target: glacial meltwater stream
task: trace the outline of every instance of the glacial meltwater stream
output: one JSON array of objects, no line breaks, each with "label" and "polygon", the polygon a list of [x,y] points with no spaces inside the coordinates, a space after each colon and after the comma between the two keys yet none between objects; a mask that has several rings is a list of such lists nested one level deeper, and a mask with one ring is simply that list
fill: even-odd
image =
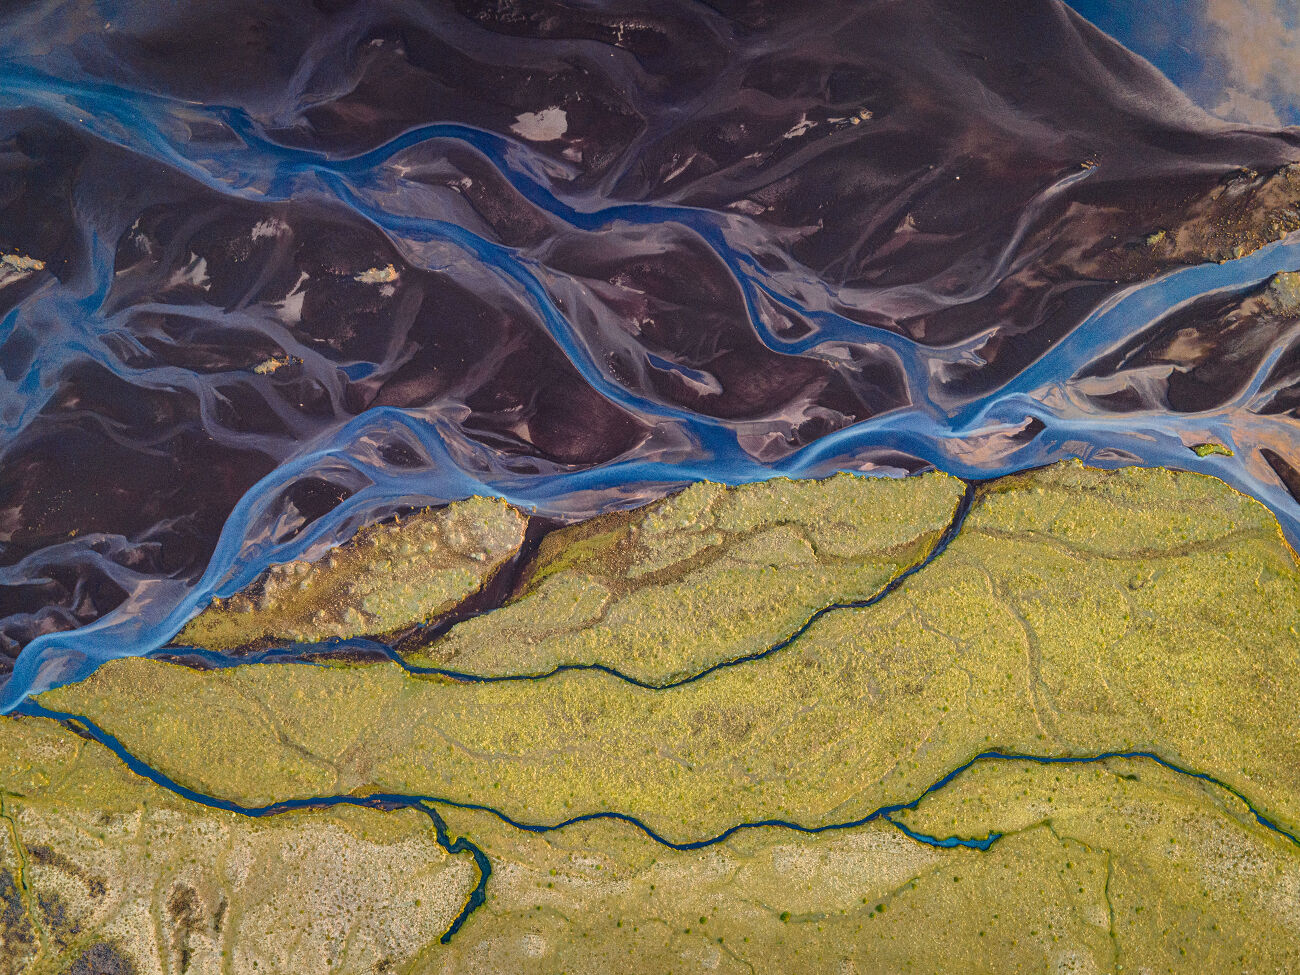
[{"label": "glacial meltwater stream", "polygon": [[[243,45],[239,69],[184,56],[190,28],[123,10],[89,34],[33,11],[0,26],[0,397],[3,650],[12,666],[0,697],[4,712],[115,657],[155,653],[203,606],[248,584],[270,565],[304,556],[402,508],[485,494],[564,521],[639,503],[700,478],[730,483],[848,471],[898,477],[931,466],[974,481],[1076,457],[1096,466],[1168,466],[1213,474],[1270,506],[1293,541],[1300,536],[1300,509],[1268,457],[1300,458],[1300,425],[1273,401],[1285,387],[1294,324],[1245,366],[1249,378],[1201,408],[1150,406],[1168,377],[1220,353],[1187,338],[1188,362],[1164,361],[1107,400],[1080,387],[1087,369],[1167,316],[1216,294],[1228,299],[1300,266],[1295,235],[1224,262],[1150,256],[1191,200],[1229,198],[1300,155],[1295,131],[1229,127],[1201,115],[1160,75],[1057,4],[1042,4],[1013,25],[965,22],[942,34],[917,28],[933,3],[893,18],[839,7],[834,31],[816,11],[787,11],[781,23],[731,21],[701,6],[660,28],[676,53],[666,61],[635,37],[596,41],[586,28],[524,42],[488,18],[414,8],[387,18],[363,5],[329,17],[286,5],[283,52]],[[991,68],[1005,47],[1035,51],[1033,90]],[[153,58],[165,34],[174,56]],[[1198,455],[1203,442],[1235,452]]]}]

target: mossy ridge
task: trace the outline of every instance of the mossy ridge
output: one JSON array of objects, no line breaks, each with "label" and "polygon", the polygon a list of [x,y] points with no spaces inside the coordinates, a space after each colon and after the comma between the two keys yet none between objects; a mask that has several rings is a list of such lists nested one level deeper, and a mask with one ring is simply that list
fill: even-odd
[{"label": "mossy ridge", "polygon": [[1173,554],[1233,544],[1246,536],[1281,541],[1283,551],[1290,551],[1276,519],[1266,507],[1217,478],[1162,468],[1129,467],[1106,472],[1071,461],[986,482],[965,530],[970,533],[1005,538],[1025,536],[1031,541],[1052,540],[1084,556],[1124,559]]},{"label": "mossy ridge", "polygon": [[416,808],[388,812],[345,806],[253,818],[191,803],[130,773],[109,751],[50,721],[36,718],[0,718],[0,874],[14,890],[0,915],[0,969],[42,975],[72,971],[104,972],[399,971],[436,946],[477,882],[470,858],[445,854],[430,818]]},{"label": "mossy ridge", "polygon": [[932,472],[914,479],[867,479],[843,473],[821,481],[772,480],[730,488],[705,481],[645,508],[600,517],[546,536],[517,599],[495,611],[458,624],[436,643],[406,656],[410,664],[484,675],[547,673],[562,665],[604,665],[646,683],[665,685],[718,664],[758,653],[787,637],[816,612],[831,603],[865,600],[930,552],[954,517],[963,491],[962,481]]},{"label": "mossy ridge", "polygon": [[905,801],[977,752],[993,749],[1048,756],[1149,749],[1186,768],[1212,773],[1290,829],[1300,820],[1300,745],[1289,732],[1300,720],[1296,563],[1267,510],[1211,477],[1155,470],[1095,471],[1074,464],[1006,479],[983,488],[962,532],[940,557],[873,608],[828,614],[787,650],[667,691],[644,690],[598,672],[566,673],[544,680],[466,684],[408,676],[392,663],[326,670],[258,665],[204,673],[143,659],[111,661],[85,682],[42,694],[43,705],[89,716],[149,763],[194,789],[254,804],[295,796],[381,791],[487,803],[525,822],[555,822],[606,809],[635,816],[669,839],[685,842],[715,835],[737,822],[776,817],[810,826],[856,819],[889,802]]},{"label": "mossy ridge", "polygon": [[359,530],[355,535],[314,562],[296,561],[273,566],[256,583],[228,599],[219,599],[186,625],[177,638],[178,643],[223,652],[263,642],[310,642],[392,632],[437,618],[479,590],[521,547],[528,518],[500,499],[476,497]]}]

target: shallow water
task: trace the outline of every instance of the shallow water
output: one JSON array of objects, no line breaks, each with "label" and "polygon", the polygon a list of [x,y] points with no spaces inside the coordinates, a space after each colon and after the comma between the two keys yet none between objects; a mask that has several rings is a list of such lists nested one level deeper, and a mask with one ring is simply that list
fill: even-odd
[{"label": "shallow water", "polygon": [[[1165,465],[1213,473],[1271,506],[1292,538],[1300,537],[1300,509],[1261,450],[1296,463],[1300,450],[1289,394],[1295,327],[1280,330],[1236,365],[1233,382],[1190,401],[1170,395],[1171,377],[1234,348],[1199,345],[1182,361],[1107,377],[1098,396],[1097,365],[1171,313],[1212,295],[1254,289],[1276,272],[1300,268],[1300,241],[1284,241],[1237,260],[1180,268],[1148,257],[1141,241],[1244,168],[1266,173],[1300,157],[1300,131],[1226,126],[1202,114],[1158,73],[1054,2],[966,5],[955,1],[906,4],[609,4],[596,11],[552,3],[526,13],[508,5],[186,4],[146,15],[128,5],[21,4],[0,17],[0,256],[0,393],[0,638],[13,668],[2,706],[121,655],[156,651],[208,600],[398,509],[486,492],[564,520],[637,503],[700,477],[727,482],[851,470],[898,477],[930,466],[980,479],[1076,456],[1096,465]],[[1236,456],[1196,456],[1191,444],[1223,442]]]}]

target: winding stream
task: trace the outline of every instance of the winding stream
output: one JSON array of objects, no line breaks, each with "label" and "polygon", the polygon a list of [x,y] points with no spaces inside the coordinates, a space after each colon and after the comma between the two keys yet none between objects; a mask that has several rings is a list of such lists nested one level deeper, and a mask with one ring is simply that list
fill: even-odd
[{"label": "winding stream", "polygon": [[[1300,267],[1300,240],[1284,240],[1234,262],[1193,267],[1138,285],[1091,316],[1063,342],[1004,387],[950,413],[928,403],[895,410],[828,435],[773,464],[761,464],[739,447],[734,433],[701,416],[672,418],[690,430],[694,446],[687,457],[674,460],[626,460],[575,471],[519,474],[484,463],[471,467],[448,446],[446,427],[397,409],[372,408],[276,468],[249,491],[231,513],[206,571],[197,585],[159,582],[113,613],[72,633],[50,633],[25,647],[0,695],[0,711],[10,711],[31,694],[85,677],[104,660],[155,653],[213,597],[227,597],[252,582],[269,565],[292,560],[386,506],[481,495],[497,496],[539,514],[563,517],[601,497],[601,508],[639,501],[696,479],[735,484],[777,477],[817,477],[853,467],[845,462],[861,449],[886,447],[923,458],[940,469],[967,480],[992,478],[1075,457],[1098,467],[1163,466],[1211,474],[1265,503],[1275,514],[1294,547],[1300,539],[1300,508],[1254,447],[1267,443],[1288,456],[1300,456],[1300,429],[1287,418],[1255,415],[1246,409],[1272,363],[1266,362],[1240,403],[1204,414],[1086,415],[1069,395],[1068,377],[1101,352],[1116,345],[1171,308],[1204,295],[1260,283],[1278,271]],[[359,474],[365,485],[290,541],[272,543],[262,527],[274,502],[289,485],[315,471],[338,466]],[[370,445],[398,435],[419,444],[432,463],[411,471],[384,465],[371,456]],[[1188,444],[1217,441],[1234,448],[1235,456],[1197,456]],[[855,330],[864,327],[827,313],[808,313],[830,327]],[[1014,439],[1032,420],[1044,425],[1026,444]]]},{"label": "winding stream", "polygon": [[[154,653],[215,596],[230,596],[274,563],[289,561],[403,505],[435,503],[480,494],[501,497],[538,514],[570,520],[643,502],[685,483],[706,479],[732,484],[778,477],[820,477],[841,469],[899,475],[881,456],[906,456],[969,480],[990,478],[1076,456],[1097,466],[1167,466],[1213,474],[1270,506],[1293,541],[1300,539],[1300,508],[1258,451],[1300,457],[1300,428],[1286,416],[1258,413],[1265,378],[1282,353],[1280,344],[1232,403],[1199,412],[1104,412],[1075,389],[1074,376],[1158,318],[1200,297],[1257,285],[1278,271],[1300,268],[1300,239],[1285,239],[1231,262],[1190,267],[1130,286],[1105,302],[1035,360],[993,389],[956,399],[935,377],[979,361],[984,334],[947,346],[927,345],[836,311],[834,291],[810,272],[768,268],[761,233],[747,217],[669,202],[615,203],[558,189],[550,165],[522,141],[458,123],[417,126],[374,148],[351,156],[283,145],[239,108],[196,104],[108,84],[90,84],[11,67],[0,72],[0,104],[34,107],[92,139],[160,164],[216,196],[264,207],[302,200],[349,214],[400,246],[403,259],[415,270],[438,271],[455,266],[485,277],[530,311],[585,385],[656,432],[640,449],[592,465],[520,462],[468,437],[450,416],[431,410],[375,405],[354,416],[340,415],[300,441],[245,493],[229,513],[201,578],[146,577],[74,540],[62,544],[68,563],[106,572],[129,593],[117,610],[71,632],[43,632],[25,645],[0,696],[0,712],[49,687],[83,678],[105,659]],[[762,347],[779,355],[823,360],[840,348],[873,349],[896,362],[906,380],[908,402],[827,433],[783,455],[765,459],[745,424],[686,409],[614,379],[590,332],[578,327],[548,282],[555,274],[528,249],[509,246],[428,211],[404,173],[407,153],[433,145],[460,146],[479,154],[536,210],[576,234],[671,227],[721,261]],[[115,345],[136,313],[113,298],[116,240],[127,228],[104,225],[88,235],[84,272],[64,283],[45,282],[0,322],[0,340],[38,320],[59,319],[63,341],[46,345],[21,382],[0,384],[0,420],[8,437],[19,437],[48,401],[53,379],[76,362],[93,362],[124,381],[159,390],[187,389],[212,410],[215,377],[168,366],[128,367]],[[1092,170],[1079,171],[1048,184],[1034,197],[985,278],[943,296],[926,289],[927,301],[976,301],[1005,272],[1029,222],[1054,196],[1087,184]],[[342,486],[342,501],[291,533],[278,528],[287,491],[312,478]],[[329,361],[276,325],[273,334],[322,384],[363,383],[373,366]],[[153,303],[150,315],[173,308],[249,330],[273,327],[250,312]],[[0,583],[19,587],[47,578],[52,555],[38,553],[0,569]],[[773,330],[759,307],[779,306],[809,324],[812,334],[788,339]],[[709,377],[653,356],[651,366],[708,385]],[[1188,447],[1208,440],[1229,446],[1236,456],[1198,456]],[[398,465],[385,459],[390,444],[399,444],[420,462]],[[202,127],[234,140],[216,147],[192,135]],[[871,298],[878,308],[903,299],[887,288]],[[241,432],[237,443],[269,448],[267,437]]]},{"label": "winding stream", "polygon": [[468,901],[441,939],[445,945],[484,899],[491,872],[490,858],[467,838],[452,840],[436,806],[488,813],[513,828],[537,834],[552,832],[580,823],[607,820],[628,823],[658,845],[677,851],[698,850],[722,843],[742,830],[778,828],[811,835],[854,829],[876,821],[885,821],[915,842],[941,848],[990,849],[1003,835],[995,832],[983,837],[935,837],[913,830],[893,818],[898,813],[916,808],[926,797],[938,791],[978,763],[1000,761],[1051,764],[1093,764],[1116,759],[1139,759],[1149,761],[1177,774],[1216,786],[1241,801],[1260,825],[1300,848],[1300,836],[1263,814],[1246,796],[1213,775],[1183,767],[1152,752],[1142,750],[1102,752],[1090,755],[1044,756],[984,750],[945,774],[908,801],[886,804],[854,820],[811,826],[779,818],[739,822],[713,836],[682,842],[670,841],[637,817],[613,811],[582,814],[551,824],[520,821],[501,810],[485,804],[452,800],[435,796],[377,793],[365,796],[339,795],[292,799],[259,806],[247,806],[188,788],[134,756],[118,739],[82,715],[47,709],[34,701],[27,701],[15,712],[26,716],[50,718],[86,734],[114,753],[130,770],[179,797],[209,807],[252,817],[338,805],[417,808],[432,818],[439,843],[450,854],[471,853],[479,872],[479,880]]},{"label": "winding stream", "polygon": [[902,569],[872,595],[862,599],[832,602],[818,609],[786,637],[759,651],[716,663],[698,672],[664,683],[647,682],[604,664],[562,664],[544,673],[488,675],[468,673],[446,668],[422,666],[410,663],[393,645],[374,639],[360,638],[331,640],[314,644],[291,644],[245,655],[235,655],[182,645],[168,645],[165,656],[200,662],[211,668],[238,666],[251,663],[291,662],[315,655],[377,654],[395,663],[410,674],[440,676],[468,683],[543,680],[567,671],[599,671],[629,684],[649,690],[668,690],[694,682],[719,670],[757,661],[787,648],[806,634],[813,625],[828,614],[842,610],[869,608],[887,597],[940,556],[961,530],[973,504],[977,482],[967,482],[952,517],[928,552],[920,559]]}]

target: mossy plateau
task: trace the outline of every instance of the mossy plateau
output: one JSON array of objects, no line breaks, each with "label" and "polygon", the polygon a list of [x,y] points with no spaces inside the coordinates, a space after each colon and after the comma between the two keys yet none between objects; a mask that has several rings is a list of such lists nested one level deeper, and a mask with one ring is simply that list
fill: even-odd
[{"label": "mossy plateau", "polygon": [[527,518],[501,500],[473,498],[435,510],[426,509],[406,518],[365,528],[316,562],[298,561],[273,566],[256,584],[228,599],[219,599],[187,625],[176,639],[182,644],[223,651],[261,642],[310,642],[392,632],[436,618],[479,590],[522,545]]},{"label": "mossy plateau", "polygon": [[[100,747],[35,718],[0,721],[0,792],[11,829],[0,896],[5,949],[28,965],[36,944],[61,965],[94,951],[137,972],[178,963],[167,910],[179,886],[192,972],[267,969],[416,972],[787,971],[1288,971],[1300,962],[1300,845],[1280,830],[1300,823],[1300,648],[1297,562],[1267,510],[1210,477],[1157,470],[1097,471],[1070,464],[984,484],[948,549],[873,606],[829,611],[786,648],[666,690],[645,689],[598,670],[486,684],[412,675],[391,663],[334,666],[253,665],[203,672],[143,658],[111,661],[85,682],[43,693],[41,704],[93,719],[139,758],[198,792],[248,805],[349,793],[435,796],[453,835],[468,835],[493,865],[486,898],[445,946],[437,939],[476,881],[468,856],[448,857],[416,810],[328,809],[249,819],[196,806],[129,775]],[[718,543],[667,530],[659,554],[642,547],[631,515],[555,534],[533,568],[531,592],[567,573],[638,579],[633,555],[658,571],[699,571],[698,552],[761,526],[801,484],[774,481],[754,520]],[[523,666],[558,623],[539,614],[536,631],[500,609],[481,617],[482,639],[506,643],[522,632],[520,661],[500,654],[501,667]],[[528,824],[554,824],[588,812],[630,815],[671,842],[706,846],[673,850],[632,822],[605,817],[538,833],[444,800],[484,805]],[[113,907],[95,913],[73,897],[66,878],[113,874]],[[338,901],[319,891],[326,880],[347,894],[351,933],[342,940],[310,940]],[[642,515],[724,510],[723,489],[699,488]],[[30,854],[35,842],[63,873],[46,889]],[[812,836],[783,826],[733,828],[768,818],[833,829]],[[213,942],[209,915],[225,897],[223,942]],[[1090,759],[1115,750],[1151,751],[1177,768],[1143,757]],[[239,850],[250,868],[238,890],[228,875]],[[415,926],[399,908],[409,902],[431,913]],[[846,478],[831,490],[853,492],[875,484]],[[58,889],[61,907],[42,907],[41,891]],[[637,657],[681,670],[683,657]],[[894,538],[916,538],[913,524],[899,524]],[[993,749],[1040,758],[980,757]],[[342,860],[316,871],[316,853]]]},{"label": "mossy plateau", "polygon": [[462,858],[448,859],[432,842],[427,820],[413,808],[390,812],[349,807],[249,818],[189,803],[128,773],[107,751],[41,719],[0,719],[6,761],[0,769],[0,972],[237,973],[300,971],[423,973],[670,972],[961,972],[1287,971],[1300,960],[1300,937],[1293,920],[1300,901],[1300,856],[1294,842],[1264,828],[1231,793],[1139,758],[1072,765],[984,759],[893,817],[915,833],[937,838],[995,836],[988,849],[938,846],[912,838],[885,820],[813,836],[778,827],[747,828],[704,850],[668,850],[625,821],[592,821],[541,834],[519,830],[487,812],[441,809],[454,832],[473,836],[494,864],[487,897],[447,943],[437,936],[474,881]]},{"label": "mossy plateau", "polygon": [[403,972],[435,948],[477,884],[475,865],[467,855],[448,856],[439,845],[431,818],[417,808],[392,811],[343,806],[253,818],[192,803],[132,774],[106,749],[44,719],[0,719],[0,973],[107,975],[142,975],[149,972]]},{"label": "mossy plateau", "polygon": [[1183,766],[1217,775],[1285,826],[1300,823],[1300,710],[1296,563],[1268,510],[1210,477],[1157,470],[1099,471],[1064,465],[984,486],[960,534],[942,555],[874,607],[829,612],[787,649],[666,691],[646,690],[602,672],[566,672],[544,680],[470,683],[408,675],[392,663],[330,668],[256,665],[205,673],[142,658],[108,662],[86,682],[42,694],[43,705],[90,716],[145,760],[192,788],[250,803],[325,793],[385,791],[489,803],[522,821],[548,823],[607,809],[636,816],[671,840],[707,839],[740,821],[779,817],[812,826],[855,819],[886,803],[907,799],[978,752],[992,748],[1042,755],[1088,754],[1118,749],[1149,749]]},{"label": "mossy plateau", "polygon": [[1010,838],[1041,830],[1079,852],[1062,899],[1074,900],[1073,880],[1087,886],[1078,869],[1081,859],[1104,857],[1106,877],[1104,896],[1114,957],[1101,971],[1219,972],[1293,971],[1300,967],[1300,851],[1295,840],[1263,828],[1238,798],[1211,784],[1174,773],[1150,761],[1115,759],[1096,764],[1050,765],[1015,761],[981,762],[897,817],[910,827],[928,835],[984,835],[991,830]]},{"label": "mossy plateau", "polygon": [[595,971],[848,972],[1181,972],[1291,971],[1300,963],[1300,853],[1292,842],[1262,827],[1231,794],[1139,759],[1073,766],[997,761],[981,762],[898,818],[920,832],[936,837],[1001,835],[988,850],[924,846],[882,822],[812,837],[774,828],[747,830],[704,850],[677,852],[657,847],[624,823],[586,823],[540,837],[513,829],[485,814],[448,812],[450,822],[485,846],[497,867],[488,900],[459,933],[438,970],[447,974],[478,966],[498,972]]},{"label": "mossy plateau", "polygon": [[409,656],[410,663],[476,674],[544,674],[563,664],[603,664],[646,683],[661,684],[761,651],[787,637],[817,610],[830,603],[866,600],[932,549],[959,506],[963,484],[937,472],[914,479],[863,479],[845,473],[822,481],[773,481],[730,488],[707,482],[635,511],[610,515],[552,533],[544,540],[520,598],[491,613],[460,623],[433,645]]}]

